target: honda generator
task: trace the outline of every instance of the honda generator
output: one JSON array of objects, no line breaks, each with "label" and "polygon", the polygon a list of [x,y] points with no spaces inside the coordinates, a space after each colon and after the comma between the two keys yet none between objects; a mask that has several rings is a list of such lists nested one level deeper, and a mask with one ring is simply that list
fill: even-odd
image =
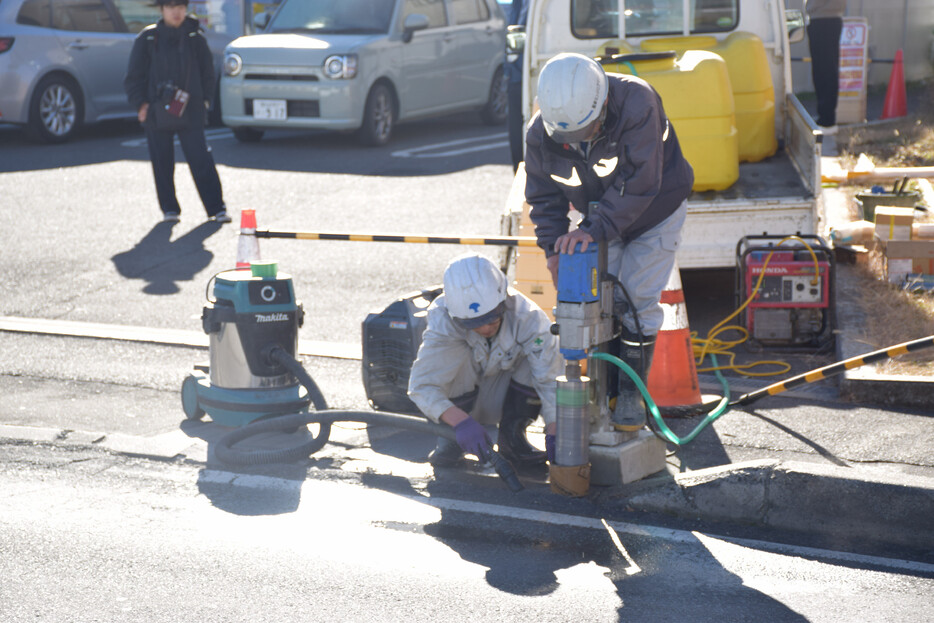
[{"label": "honda generator", "polygon": [[736,290],[737,306],[753,297],[742,313],[742,323],[749,333],[749,342],[752,347],[784,348],[808,350],[820,350],[832,344],[834,323],[833,311],[835,267],[833,253],[824,240],[814,235],[776,236],[765,234],[743,237],[736,246]]}]

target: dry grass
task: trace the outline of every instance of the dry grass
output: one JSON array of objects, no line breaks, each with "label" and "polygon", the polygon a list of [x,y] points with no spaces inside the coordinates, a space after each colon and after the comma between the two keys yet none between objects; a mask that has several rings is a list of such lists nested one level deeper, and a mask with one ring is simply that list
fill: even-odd
[{"label": "dry grass", "polygon": [[[864,309],[867,311],[865,333],[870,339],[874,348],[885,348],[904,342],[934,335],[934,293],[911,293],[883,280],[882,275],[883,258],[881,249],[877,248],[870,251],[870,261],[865,265],[858,267],[858,276]],[[916,375],[934,375],[934,349],[927,349],[901,356],[877,364],[877,371],[887,374]]]},{"label": "dry grass", "polygon": [[[885,167],[934,166],[934,81],[914,87],[924,91],[917,115],[857,129],[839,137],[841,156],[845,168],[852,168],[860,154],[865,153],[876,166]],[[867,312],[866,332],[876,348],[883,348],[907,341],[934,335],[934,293],[910,293],[884,280],[882,250],[877,248],[870,252],[869,262],[860,268],[861,291]],[[882,373],[909,375],[934,375],[934,347],[878,363],[877,369]],[[919,220],[931,221],[934,216],[934,206],[927,206],[931,211],[924,215],[919,214]],[[915,189],[913,181],[908,188]]]}]

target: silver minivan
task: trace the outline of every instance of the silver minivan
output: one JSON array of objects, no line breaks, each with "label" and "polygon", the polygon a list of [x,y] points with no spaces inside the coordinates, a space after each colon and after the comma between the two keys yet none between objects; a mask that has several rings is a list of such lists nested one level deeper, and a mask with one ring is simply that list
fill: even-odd
[{"label": "silver minivan", "polygon": [[261,34],[240,37],[227,45],[221,88],[223,121],[241,141],[258,141],[266,128],[356,130],[362,143],[369,145],[385,145],[399,121],[476,109],[484,122],[492,125],[506,122],[506,85],[504,76],[505,18],[496,0],[284,0]]}]

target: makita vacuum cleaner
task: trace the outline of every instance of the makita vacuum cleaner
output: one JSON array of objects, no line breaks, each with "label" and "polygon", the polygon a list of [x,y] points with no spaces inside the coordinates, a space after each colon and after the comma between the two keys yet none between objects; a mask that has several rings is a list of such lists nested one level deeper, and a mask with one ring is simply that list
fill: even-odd
[{"label": "makita vacuum cleaner", "polygon": [[[202,315],[202,327],[209,336],[210,364],[197,367],[182,384],[182,407],[188,419],[200,419],[207,413],[217,424],[240,427],[219,440],[215,448],[216,457],[227,464],[252,465],[300,460],[321,449],[329,439],[331,424],[340,421],[393,426],[456,440],[451,426],[433,423],[418,415],[361,411],[329,410],[322,394],[311,377],[296,359],[298,332],[303,323],[304,310],[295,298],[291,277],[278,271],[277,262],[250,262],[250,270],[231,270],[219,273],[213,279],[213,299],[209,296]],[[273,450],[236,447],[239,442],[260,433],[276,431],[299,431],[310,424],[319,424],[317,435],[299,435],[300,443],[296,446]],[[490,450],[489,463],[514,492],[523,488],[512,466],[496,452]]]}]

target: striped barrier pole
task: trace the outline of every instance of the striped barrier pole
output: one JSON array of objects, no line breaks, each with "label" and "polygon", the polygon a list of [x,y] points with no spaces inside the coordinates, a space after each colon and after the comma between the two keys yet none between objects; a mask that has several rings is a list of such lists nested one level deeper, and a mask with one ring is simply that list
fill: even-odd
[{"label": "striped barrier pole", "polygon": [[730,406],[741,405],[747,405],[763,397],[775,395],[802,385],[825,379],[848,370],[879,361],[934,346],[934,335],[899,344],[863,355],[847,359],[788,379],[744,395],[729,404]]},{"label": "striped barrier pole", "polygon": [[362,234],[331,232],[311,232],[289,231],[256,230],[254,235],[258,238],[267,238],[313,240],[377,242],[421,243],[471,245],[491,245],[521,247],[533,247],[537,246],[536,238],[523,236],[480,237],[458,237],[412,234]]}]

